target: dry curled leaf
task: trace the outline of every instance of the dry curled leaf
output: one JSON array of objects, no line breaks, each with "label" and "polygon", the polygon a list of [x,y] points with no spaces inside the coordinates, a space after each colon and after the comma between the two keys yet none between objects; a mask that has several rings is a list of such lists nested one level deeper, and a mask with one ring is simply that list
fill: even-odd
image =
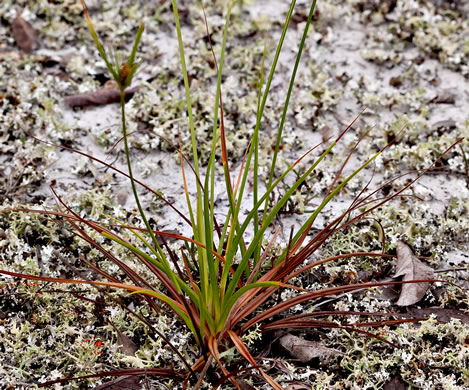
[{"label": "dry curled leaf", "polygon": [[[79,108],[91,106],[95,106],[102,105],[119,102],[120,100],[120,93],[119,89],[111,88],[105,88],[100,90],[92,92],[70,96],[64,98],[65,103],[72,108]],[[133,96],[138,89],[138,87],[133,87],[125,90],[125,97],[127,101]]]},{"label": "dry curled leaf", "polygon": [[318,357],[327,360],[329,360],[335,356],[342,355],[341,351],[330,348],[325,347],[318,342],[310,341],[298,337],[291,334],[287,334],[279,339],[281,346],[293,357],[299,360],[304,363],[308,362],[314,358]]},{"label": "dry curled leaf", "polygon": [[[397,247],[397,263],[394,278],[401,276],[403,276],[403,281],[422,280],[433,279],[434,275],[434,270],[420,261],[412,252],[410,248],[403,242],[399,240]],[[400,306],[406,306],[414,304],[421,300],[425,294],[430,284],[429,282],[423,282],[419,283],[409,283],[403,284],[399,298],[396,304]]]},{"label": "dry curled leaf", "polygon": [[11,22],[11,28],[15,39],[16,45],[26,52],[30,52],[33,50],[38,48],[39,46],[37,39],[37,34],[31,24],[22,18],[21,14],[17,14],[19,15]]}]

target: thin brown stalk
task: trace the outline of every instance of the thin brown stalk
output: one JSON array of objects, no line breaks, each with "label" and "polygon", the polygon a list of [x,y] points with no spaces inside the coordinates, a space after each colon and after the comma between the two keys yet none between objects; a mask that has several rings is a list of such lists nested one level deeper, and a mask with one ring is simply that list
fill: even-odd
[{"label": "thin brown stalk", "polygon": [[395,285],[411,283],[420,283],[424,282],[431,283],[438,281],[445,282],[440,280],[432,279],[427,279],[425,280],[399,281],[379,282],[360,283],[328,288],[317,291],[311,291],[305,294],[302,294],[269,308],[252,318],[242,325],[240,332],[243,333],[252,326],[256,324],[283,312],[296,305],[321,297],[334,295],[338,293],[354,291],[354,290],[375,287]]}]

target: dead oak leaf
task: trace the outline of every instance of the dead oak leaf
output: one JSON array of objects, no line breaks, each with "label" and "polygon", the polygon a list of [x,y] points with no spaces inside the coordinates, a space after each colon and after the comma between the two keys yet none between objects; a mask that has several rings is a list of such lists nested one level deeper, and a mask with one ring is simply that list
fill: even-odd
[{"label": "dead oak leaf", "polygon": [[117,342],[119,346],[117,351],[128,356],[134,356],[136,352],[138,349],[137,345],[127,336],[122,332],[110,321],[107,322],[113,327],[117,334],[118,339]]},{"label": "dead oak leaf", "polygon": [[[403,242],[399,240],[397,247],[397,263],[394,278],[402,276],[404,281],[420,280],[433,279],[434,275],[434,270],[420,261],[412,252],[410,248]],[[396,304],[399,306],[408,306],[416,303],[422,299],[426,292],[430,284],[429,282],[423,282],[419,283],[409,283],[403,284],[399,298]]]},{"label": "dead oak leaf", "polygon": [[119,352],[129,356],[134,356],[136,351],[138,350],[138,348],[136,344],[128,337],[118,329],[117,328],[118,338],[118,342],[119,346],[118,350]]},{"label": "dead oak leaf", "polygon": [[335,356],[344,354],[341,351],[330,348],[328,348],[317,342],[306,340],[291,334],[288,334],[283,336],[279,339],[281,346],[293,357],[304,363],[310,362],[313,358],[321,358],[327,361],[331,359]]},{"label": "dead oak leaf", "polygon": [[11,27],[16,44],[19,47],[24,51],[29,53],[33,50],[38,48],[39,46],[37,38],[37,33],[30,23],[23,19],[20,13],[11,23]]},{"label": "dead oak leaf", "polygon": [[[119,102],[120,100],[120,90],[116,88],[105,88],[92,92],[86,93],[65,97],[64,100],[67,105],[72,108],[81,108],[91,106],[96,106]],[[139,87],[133,87],[125,90],[125,98],[127,102],[137,91]]]}]

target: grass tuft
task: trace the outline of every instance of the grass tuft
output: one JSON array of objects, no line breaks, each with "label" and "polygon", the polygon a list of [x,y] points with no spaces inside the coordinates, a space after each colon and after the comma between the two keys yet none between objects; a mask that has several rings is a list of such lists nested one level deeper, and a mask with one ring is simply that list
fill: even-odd
[{"label": "grass tuft", "polygon": [[[291,1],[270,69],[265,79],[264,71],[266,52],[265,47],[258,82],[258,100],[255,125],[238,177],[234,177],[227,145],[227,130],[224,122],[222,76],[233,1],[228,3],[219,60],[209,40],[217,71],[217,85],[213,116],[212,148],[204,173],[199,160],[195,121],[177,2],[171,0],[177,34],[182,78],[184,82],[187,114],[191,136],[193,172],[196,184],[196,199],[191,197],[187,183],[186,168],[188,164],[179,147],[181,172],[188,212],[176,210],[182,221],[191,228],[191,237],[154,229],[138,195],[137,186],[144,185],[134,177],[128,138],[125,93],[141,64],[137,61],[138,49],[145,26],[140,25],[127,60],[119,64],[116,56],[107,54],[94,28],[85,1],[81,0],[84,15],[97,48],[120,91],[121,125],[128,173],[119,171],[107,163],[94,159],[128,178],[143,227],[130,226],[112,217],[108,226],[80,216],[75,212],[54,192],[61,210],[54,215],[66,220],[74,229],[75,233],[117,266],[127,279],[125,283],[99,268],[97,264],[89,264],[105,281],[67,279],[4,271],[0,273],[14,277],[38,281],[88,285],[125,290],[131,295],[137,295],[154,310],[159,310],[160,304],[173,311],[192,334],[200,350],[200,357],[191,365],[182,353],[162,333],[157,334],[167,342],[187,369],[183,372],[164,368],[145,370],[113,370],[80,378],[150,374],[174,378],[195,389],[200,388],[213,361],[219,369],[217,388],[226,380],[240,390],[239,376],[243,370],[228,370],[224,354],[233,347],[264,380],[275,389],[284,388],[259,363],[244,338],[254,328],[266,332],[275,329],[336,328],[373,338],[395,348],[397,344],[375,332],[316,318],[333,314],[345,316],[349,315],[372,316],[380,313],[328,312],[290,316],[285,314],[294,307],[306,304],[317,299],[367,288],[400,284],[405,282],[376,282],[349,284],[315,290],[304,289],[295,285],[295,278],[315,267],[340,259],[367,256],[392,256],[379,252],[357,252],[310,261],[328,239],[351,225],[363,220],[373,211],[394,199],[405,196],[403,192],[437,163],[459,140],[443,151],[433,164],[417,173],[416,177],[397,190],[383,197],[375,196],[379,188],[366,195],[367,185],[342,214],[334,218],[319,232],[311,235],[313,225],[319,215],[333,199],[339,195],[354,178],[368,167],[391,145],[392,141],[372,155],[351,173],[344,175],[344,168],[358,144],[353,147],[329,188],[325,189],[323,200],[296,231],[292,229],[288,243],[277,254],[272,250],[278,236],[277,221],[282,218],[281,212],[324,160],[351,129],[358,117],[335,138],[313,148],[291,163],[280,175],[276,175],[278,160],[288,108],[316,4],[312,0],[292,70],[276,138],[271,166],[265,178],[260,174],[259,157],[261,146],[259,140],[266,106],[279,58],[296,4],[295,0]],[[159,282],[158,287],[120,260],[113,252],[116,247],[125,247]],[[215,217],[215,180],[223,181],[229,208],[222,222]],[[296,177],[282,195],[274,201],[274,195],[286,178],[291,178],[300,165],[305,165],[306,157],[313,159]],[[253,203],[247,216],[242,214],[249,179],[253,182]],[[373,328],[421,320],[400,318],[366,323]],[[87,232],[91,229],[112,243],[110,248],[97,241]],[[186,245],[178,252],[167,242],[170,237]],[[77,378],[65,378],[41,384],[44,386],[69,381]],[[286,290],[294,291],[293,297],[281,300],[281,293]],[[125,238],[124,232],[133,234],[134,241]],[[162,195],[154,191],[167,205],[172,205]],[[53,215],[49,211],[28,210]],[[157,333],[141,315],[141,320]],[[216,178],[216,172],[223,172],[221,179]],[[268,234],[275,232],[268,245]],[[251,226],[254,234],[247,234]],[[209,27],[205,18],[208,38]]]}]

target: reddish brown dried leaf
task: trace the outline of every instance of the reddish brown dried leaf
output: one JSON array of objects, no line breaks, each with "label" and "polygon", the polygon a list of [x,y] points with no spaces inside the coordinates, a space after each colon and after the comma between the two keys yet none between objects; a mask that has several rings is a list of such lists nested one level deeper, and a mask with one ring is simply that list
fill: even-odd
[{"label": "reddish brown dried leaf", "polygon": [[[120,101],[120,93],[119,89],[105,88],[100,90],[92,92],[70,96],[64,98],[65,103],[72,108],[79,108],[91,106],[106,105],[106,104],[115,103]],[[125,97],[127,102],[133,96],[138,89],[138,87],[133,87],[125,90]]]},{"label": "reddish brown dried leaf", "polygon": [[28,52],[38,48],[39,46],[37,39],[37,34],[36,32],[29,22],[25,21],[19,13],[18,15],[11,23],[11,27],[15,41],[18,47],[20,47],[23,51]]},{"label": "reddish brown dried leaf", "polygon": [[337,350],[330,348],[325,347],[321,344],[317,342],[306,340],[302,338],[295,336],[291,334],[287,334],[279,339],[280,343],[285,350],[288,351],[291,356],[299,360],[304,363],[306,363],[317,357],[323,360],[329,360],[335,356],[344,354]]},{"label": "reddish brown dried leaf", "polygon": [[[397,248],[397,263],[395,277],[403,276],[403,281],[424,280],[433,279],[434,275],[434,270],[420,261],[412,252],[410,248],[403,242],[399,241]],[[403,284],[399,298],[396,304],[400,306],[406,306],[414,304],[421,300],[425,294],[430,284],[427,282],[423,282],[419,283],[411,283]]]}]

